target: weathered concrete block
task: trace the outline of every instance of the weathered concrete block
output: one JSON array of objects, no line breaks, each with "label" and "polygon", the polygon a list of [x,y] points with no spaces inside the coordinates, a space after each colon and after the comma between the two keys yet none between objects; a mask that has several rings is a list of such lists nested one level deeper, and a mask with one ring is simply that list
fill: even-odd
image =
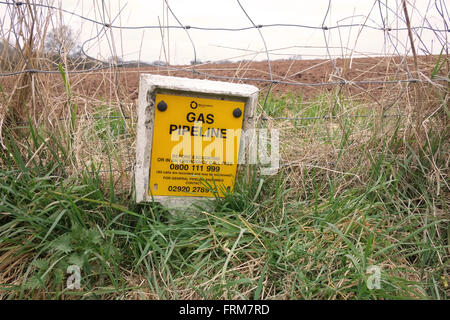
[{"label": "weathered concrete block", "polygon": [[[238,125],[244,130],[254,128],[255,116],[255,111],[258,95],[258,88],[251,85],[205,80],[163,76],[147,74],[141,74],[139,88],[135,175],[136,195],[136,202],[149,202],[153,200],[170,208],[177,207],[185,207],[194,201],[205,197],[193,196],[191,187],[185,189],[190,189],[189,193],[175,192],[173,197],[167,190],[167,181],[161,181],[150,186],[150,176],[157,174],[151,167],[152,161],[155,170],[157,164],[161,167],[162,163],[169,168],[171,163],[168,159],[158,158],[161,163],[156,163],[155,154],[162,154],[159,150],[167,146],[167,132],[160,133],[161,127],[155,121],[155,114],[160,124],[173,117],[173,122],[180,121],[181,117],[193,122],[191,127],[173,124],[170,132],[177,130],[186,135],[186,131],[193,130],[189,134],[193,136],[211,131],[201,127],[203,120],[204,124],[215,121],[225,127],[228,122],[233,129]],[[168,173],[167,179],[177,179],[182,174],[188,179],[194,179],[189,172],[193,167],[189,167],[187,171],[181,172]],[[242,115],[236,106],[244,106],[244,111]],[[185,103],[191,99],[191,110]],[[213,132],[219,132],[219,129],[209,128]],[[168,106],[162,98],[171,102]],[[200,124],[200,128],[194,128],[195,124]],[[207,102],[199,105],[196,101]],[[206,165],[202,169],[212,169]],[[157,141],[153,142],[154,137],[159,137]],[[236,121],[242,116],[241,123]],[[195,180],[187,183],[196,184]],[[205,177],[211,173],[204,172]],[[159,128],[158,132],[154,132],[155,128]],[[222,170],[230,170],[231,166]],[[161,170],[158,175],[164,175]],[[162,130],[166,130],[164,125]]]}]

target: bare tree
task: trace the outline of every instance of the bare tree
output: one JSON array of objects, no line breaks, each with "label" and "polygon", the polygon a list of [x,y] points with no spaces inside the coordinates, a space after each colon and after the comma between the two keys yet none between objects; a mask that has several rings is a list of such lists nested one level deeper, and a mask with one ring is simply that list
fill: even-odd
[{"label": "bare tree", "polygon": [[62,25],[58,27],[51,30],[48,34],[46,38],[45,45],[45,51],[49,54],[56,55],[61,57],[62,56],[69,55],[74,53],[78,47],[72,31],[70,27],[66,25]]}]

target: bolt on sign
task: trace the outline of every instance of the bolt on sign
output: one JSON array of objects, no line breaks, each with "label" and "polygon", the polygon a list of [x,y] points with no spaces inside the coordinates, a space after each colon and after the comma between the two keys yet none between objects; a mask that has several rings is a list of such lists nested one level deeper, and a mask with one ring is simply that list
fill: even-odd
[{"label": "bolt on sign", "polygon": [[136,184],[136,202],[153,201],[160,202],[169,207],[181,207],[196,200],[207,197],[224,196],[224,193],[233,191],[238,170],[238,157],[242,131],[254,127],[254,112],[258,91],[255,86],[213,81],[142,74],[140,78],[135,180]]}]

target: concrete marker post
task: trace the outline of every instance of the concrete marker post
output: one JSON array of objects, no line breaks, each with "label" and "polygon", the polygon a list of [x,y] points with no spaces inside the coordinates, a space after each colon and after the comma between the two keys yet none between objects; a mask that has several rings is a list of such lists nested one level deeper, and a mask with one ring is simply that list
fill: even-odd
[{"label": "concrete marker post", "polygon": [[[207,80],[193,79],[146,74],[141,74],[139,88],[136,148],[135,182],[136,192],[136,202],[158,202],[169,208],[185,208],[193,202],[206,197],[186,196],[150,195],[149,188],[151,170],[152,152],[156,152],[159,145],[153,146],[153,138],[155,125],[155,112],[165,112],[171,108],[182,108],[176,105],[168,105],[163,100],[156,105],[156,95],[165,95],[187,97],[194,99],[212,99],[216,101],[223,100],[224,102],[235,101],[244,105],[242,125],[242,130],[254,129],[256,115],[255,110],[258,97],[258,88],[250,85]],[[231,111],[234,118],[240,118],[242,111],[234,107]],[[237,168],[236,175],[240,169]]]}]

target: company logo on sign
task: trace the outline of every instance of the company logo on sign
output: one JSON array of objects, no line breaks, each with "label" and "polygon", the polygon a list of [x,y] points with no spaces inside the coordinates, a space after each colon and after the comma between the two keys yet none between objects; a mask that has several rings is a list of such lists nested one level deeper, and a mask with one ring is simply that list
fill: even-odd
[{"label": "company logo on sign", "polygon": [[194,100],[190,102],[190,108],[193,109],[197,109],[198,107],[203,108],[209,107],[213,107],[213,105],[211,104],[198,103]]}]

